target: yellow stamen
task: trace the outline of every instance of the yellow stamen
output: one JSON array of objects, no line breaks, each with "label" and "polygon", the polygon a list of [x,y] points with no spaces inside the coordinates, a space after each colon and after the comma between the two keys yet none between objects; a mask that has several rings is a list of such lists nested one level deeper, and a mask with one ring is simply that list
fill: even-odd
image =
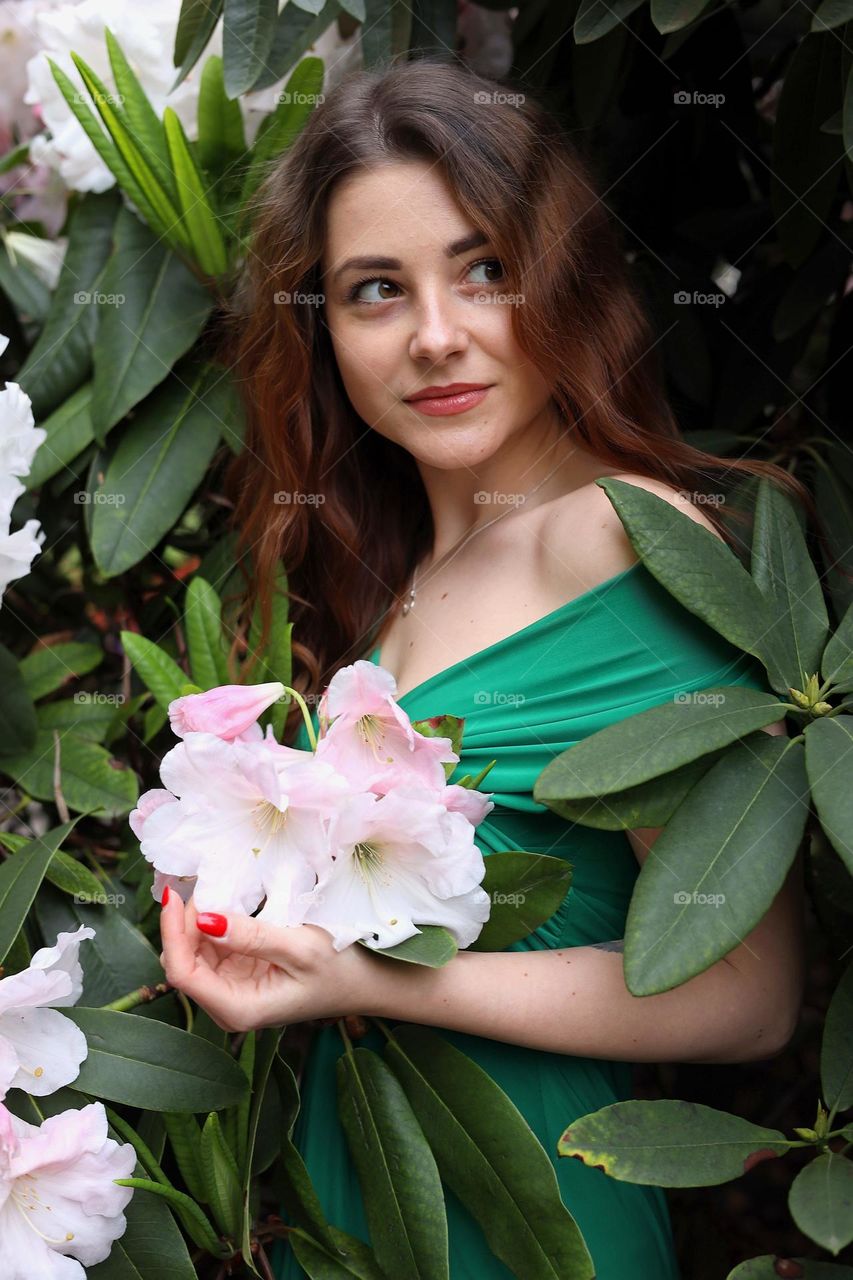
[{"label": "yellow stamen", "polygon": [[[48,1211],[52,1211],[51,1206],[37,1203],[26,1204],[13,1187],[11,1191],[11,1198],[22,1217],[29,1227],[47,1243],[52,1244],[66,1243],[74,1239],[73,1231],[67,1231],[61,1236],[54,1238],[47,1235],[40,1230],[24,1210],[24,1208],[31,1212],[38,1208],[42,1208]],[[27,1188],[28,1192],[36,1201],[40,1200],[38,1192],[35,1188]]]}]

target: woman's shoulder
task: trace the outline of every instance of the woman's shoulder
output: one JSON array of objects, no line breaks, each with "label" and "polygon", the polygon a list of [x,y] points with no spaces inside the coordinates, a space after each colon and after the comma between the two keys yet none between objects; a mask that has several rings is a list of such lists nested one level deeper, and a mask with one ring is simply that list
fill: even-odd
[{"label": "woman's shoulder", "polygon": [[[576,589],[579,565],[588,586],[605,581],[631,567],[638,558],[619,517],[604,488],[594,481],[548,503],[543,509],[539,535],[550,573],[561,581],[561,571],[569,589]],[[684,489],[655,478],[630,472],[616,472],[608,477],[636,485],[661,498],[723,540],[710,518]]]}]

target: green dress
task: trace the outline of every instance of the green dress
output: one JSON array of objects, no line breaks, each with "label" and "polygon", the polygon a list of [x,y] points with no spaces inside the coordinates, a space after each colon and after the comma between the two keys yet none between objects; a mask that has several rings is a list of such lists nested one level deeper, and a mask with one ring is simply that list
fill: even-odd
[{"label": "green dress", "polygon": [[[497,760],[482,788],[493,793],[495,807],[475,831],[483,855],[513,848],[565,857],[573,866],[573,884],[558,910],[532,934],[508,948],[521,951],[586,945],[621,938],[639,865],[625,833],[572,825],[533,799],[534,782],[549,761],[587,735],[684,692],[719,685],[739,684],[770,692],[762,668],[679,604],[639,562],[516,632],[429,678],[398,700],[413,721],[448,712],[465,719],[461,759],[451,781]],[[530,1048],[433,1027],[486,1070],[518,1107],[553,1161],[563,1200],[581,1229],[600,1280],[677,1280],[678,1271],[665,1192],[660,1188],[617,1181],[598,1169],[556,1154],[559,1135],[576,1118],[633,1095],[631,1064]],[[318,1031],[309,1054],[301,1089],[301,1108],[293,1134],[329,1223],[369,1242],[359,1185],[337,1114],[335,1063],[343,1048],[338,1028],[333,1025]],[[479,1226],[446,1187],[451,1280],[511,1280],[512,1273],[489,1249]],[[288,1246],[275,1250],[274,1267],[280,1280],[306,1276]],[[381,1050],[385,1037],[373,1026],[360,1044]],[[307,748],[304,726],[297,745]]]}]

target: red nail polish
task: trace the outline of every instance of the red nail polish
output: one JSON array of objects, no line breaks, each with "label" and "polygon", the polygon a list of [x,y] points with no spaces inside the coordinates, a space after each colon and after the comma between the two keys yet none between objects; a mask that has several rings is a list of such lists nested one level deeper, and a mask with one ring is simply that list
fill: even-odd
[{"label": "red nail polish", "polygon": [[199,930],[209,935],[216,937],[220,937],[225,934],[227,927],[227,918],[219,913],[205,912],[197,914],[196,925]]},{"label": "red nail polish", "polygon": [[170,890],[168,885],[166,885],[163,890],[161,902],[162,907],[166,907],[169,897]]}]

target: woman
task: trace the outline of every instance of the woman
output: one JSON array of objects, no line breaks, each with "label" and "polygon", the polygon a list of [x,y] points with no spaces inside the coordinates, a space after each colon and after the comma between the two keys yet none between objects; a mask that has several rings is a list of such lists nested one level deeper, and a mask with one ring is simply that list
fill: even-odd
[{"label": "woman", "polygon": [[[220,1026],[239,1029],[360,1013],[431,1025],[485,1068],[518,1106],[554,1162],[562,1197],[579,1224],[601,1280],[670,1280],[678,1274],[664,1193],[557,1156],[556,1140],[573,1119],[630,1095],[632,1061],[740,1062],[775,1054],[787,1043],[796,1020],[803,978],[799,863],[757,928],[711,969],[663,995],[634,998],[624,984],[620,941],[634,881],[659,831],[604,831],[570,825],[532,799],[534,780],[553,756],[609,723],[702,687],[731,683],[766,689],[762,670],[677,603],[639,561],[598,478],[609,475],[645,488],[720,537],[721,474],[767,474],[797,492],[786,472],[759,462],[721,462],[681,442],[654,365],[656,341],[625,276],[625,265],[592,175],[551,117],[529,100],[455,66],[426,59],[348,78],[319,106],[290,150],[274,162],[256,203],[251,251],[235,314],[232,358],[246,387],[247,447],[234,463],[235,525],[251,562],[246,610],[259,598],[269,627],[275,570],[284,563],[293,608],[295,685],[315,700],[336,670],[363,656],[379,662],[396,677],[398,699],[413,720],[447,712],[466,718],[459,777],[497,761],[486,782],[496,807],[476,831],[483,854],[514,847],[568,858],[574,867],[572,888],[555,915],[503,953],[462,952],[440,970],[388,965],[357,946],[336,953],[321,928],[274,929],[248,919],[200,919],[173,894],[163,911],[164,962],[169,980],[196,998]],[[368,1240],[360,1192],[336,1112],[335,1061],[344,1046],[334,1025],[315,1037],[305,1072],[296,1138],[330,1223]],[[508,1277],[475,1222],[447,1190],[452,1280]],[[289,1249],[277,1264],[286,1280],[303,1274]],[[308,747],[293,718],[287,740]],[[364,1044],[382,1046],[373,1026]]]}]

